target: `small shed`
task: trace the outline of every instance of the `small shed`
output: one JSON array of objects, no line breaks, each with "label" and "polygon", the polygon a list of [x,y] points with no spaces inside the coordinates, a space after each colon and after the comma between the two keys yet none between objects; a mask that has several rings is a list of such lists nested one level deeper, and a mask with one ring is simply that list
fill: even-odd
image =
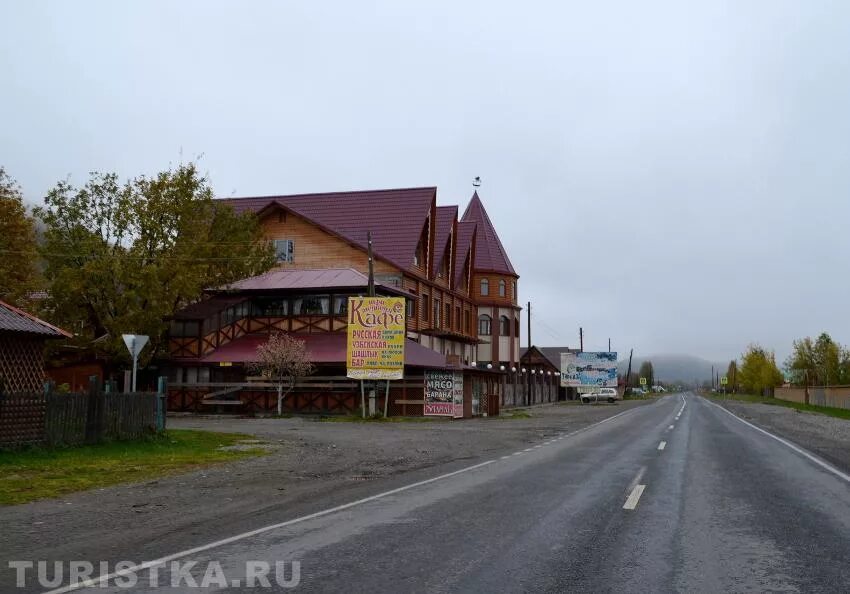
[{"label": "small shed", "polygon": [[71,334],[5,302],[0,301],[0,392],[37,392],[43,390],[44,374],[44,344],[47,339],[70,338]]}]

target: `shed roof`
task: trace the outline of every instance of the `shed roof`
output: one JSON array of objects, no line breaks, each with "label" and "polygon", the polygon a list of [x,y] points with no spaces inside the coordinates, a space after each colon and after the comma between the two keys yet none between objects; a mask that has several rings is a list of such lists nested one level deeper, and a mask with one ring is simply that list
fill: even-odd
[{"label": "shed roof", "polygon": [[[316,364],[346,364],[347,335],[343,333],[299,334],[295,333],[288,336],[304,341],[311,361]],[[248,363],[256,361],[256,348],[268,341],[269,336],[256,334],[243,336],[219,348],[202,359],[203,363],[218,363],[222,362],[241,363]],[[415,367],[440,368],[447,366],[445,356],[407,338],[405,345],[405,365]]]},{"label": "shed roof", "polygon": [[[554,366],[560,370],[561,364],[561,353],[576,353],[581,351],[578,349],[567,347],[540,347],[533,345],[531,348],[536,350]],[[520,349],[520,361],[526,355],[528,348],[524,347]]]},{"label": "shed roof", "polygon": [[68,332],[50,324],[22,310],[0,300],[0,331],[16,332],[41,335],[46,337],[61,338],[61,337],[70,338],[72,335]]},{"label": "shed roof", "polygon": [[365,250],[367,246],[367,232],[371,231],[374,254],[406,270],[412,265],[417,245],[432,204],[436,196],[436,187],[322,193],[221,199],[240,212],[252,211],[259,212],[268,208],[279,206],[313,222]]},{"label": "shed roof", "polygon": [[463,215],[461,220],[465,222],[474,222],[478,224],[476,239],[476,246],[474,267],[478,270],[517,275],[511,263],[495,229],[476,191]]}]

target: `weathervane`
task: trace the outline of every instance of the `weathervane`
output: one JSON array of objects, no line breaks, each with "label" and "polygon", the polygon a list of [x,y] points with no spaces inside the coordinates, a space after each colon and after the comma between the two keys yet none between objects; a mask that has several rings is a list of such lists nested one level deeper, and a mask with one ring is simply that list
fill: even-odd
[{"label": "weathervane", "polygon": [[481,186],[481,180],[480,176],[476,176],[473,181],[472,183],[473,187],[477,187],[476,188]]}]

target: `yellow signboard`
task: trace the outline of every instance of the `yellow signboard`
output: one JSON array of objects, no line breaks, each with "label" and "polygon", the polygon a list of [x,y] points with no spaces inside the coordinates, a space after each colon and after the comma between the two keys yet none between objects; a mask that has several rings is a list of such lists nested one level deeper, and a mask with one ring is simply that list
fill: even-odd
[{"label": "yellow signboard", "polygon": [[357,379],[402,379],[404,370],[405,320],[405,298],[371,297],[350,297],[348,303],[347,354],[347,377]]},{"label": "yellow signboard", "polygon": [[646,385],[647,383],[647,378],[643,377],[641,377],[639,381],[641,385]]}]

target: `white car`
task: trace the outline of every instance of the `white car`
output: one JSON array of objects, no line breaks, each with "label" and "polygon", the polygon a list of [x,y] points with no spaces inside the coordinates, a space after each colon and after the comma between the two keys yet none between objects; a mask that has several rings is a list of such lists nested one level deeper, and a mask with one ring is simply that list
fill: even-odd
[{"label": "white car", "polygon": [[591,402],[608,401],[606,402],[613,403],[621,398],[615,388],[600,388],[590,393],[582,394],[581,399],[582,403],[587,404]]}]

